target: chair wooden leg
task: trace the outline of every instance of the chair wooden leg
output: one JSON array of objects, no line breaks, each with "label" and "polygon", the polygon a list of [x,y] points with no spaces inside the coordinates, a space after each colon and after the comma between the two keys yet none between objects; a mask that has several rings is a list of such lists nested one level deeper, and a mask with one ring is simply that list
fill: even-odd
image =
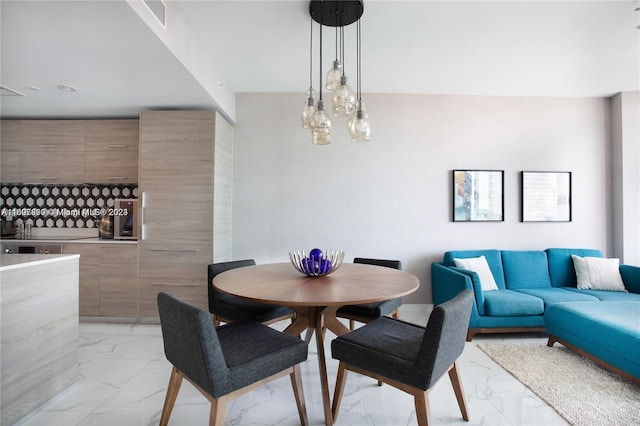
[{"label": "chair wooden leg", "polygon": [[167,425],[181,385],[183,379],[182,375],[176,367],[173,367],[171,373],[168,387],[162,412],[160,421],[159,425],[163,426]]},{"label": "chair wooden leg", "polygon": [[431,421],[429,399],[429,392],[416,389],[414,394],[414,401],[417,419],[418,426],[428,426]]},{"label": "chair wooden leg", "polygon": [[308,328],[305,333],[305,337],[304,339],[307,344],[309,344],[313,335],[314,331],[314,329],[310,328]]},{"label": "chair wooden leg", "polygon": [[349,328],[352,332],[355,328],[355,320],[351,319],[349,321]]},{"label": "chair wooden leg", "polygon": [[212,318],[214,326],[215,327],[219,327],[221,322],[219,318],[214,314],[212,314]]},{"label": "chair wooden leg", "polygon": [[293,367],[293,371],[290,375],[295,397],[300,419],[301,425],[306,426],[308,425],[308,420],[305,401],[302,383],[302,378],[300,370],[299,363]]},{"label": "chair wooden leg", "polygon": [[453,388],[462,416],[465,421],[469,421],[467,406],[466,397],[464,393],[461,380],[459,375],[457,369],[456,363],[454,363],[449,371],[449,375]]},{"label": "chair wooden leg", "polygon": [[209,425],[212,426],[224,426],[225,419],[226,415],[226,406],[227,400],[226,395],[216,399],[211,398],[210,418]]},{"label": "chair wooden leg", "polygon": [[332,406],[332,413],[334,424],[337,418],[346,381],[347,373],[344,364],[340,361],[338,370]]}]

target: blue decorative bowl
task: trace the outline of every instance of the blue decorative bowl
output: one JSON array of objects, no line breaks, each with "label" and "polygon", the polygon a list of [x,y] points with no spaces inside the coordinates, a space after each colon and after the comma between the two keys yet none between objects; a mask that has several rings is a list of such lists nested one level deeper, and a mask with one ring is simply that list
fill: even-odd
[{"label": "blue decorative bowl", "polygon": [[327,275],[338,269],[342,263],[344,258],[344,251],[338,250],[327,250],[323,251],[318,249],[313,249],[308,253],[304,250],[296,250],[289,252],[289,258],[294,267],[300,272],[306,275],[315,277]]}]

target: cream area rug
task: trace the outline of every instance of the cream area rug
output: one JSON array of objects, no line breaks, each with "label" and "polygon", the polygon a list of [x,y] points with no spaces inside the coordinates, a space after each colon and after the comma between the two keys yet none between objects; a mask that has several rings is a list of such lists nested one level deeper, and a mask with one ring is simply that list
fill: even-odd
[{"label": "cream area rug", "polygon": [[552,407],[571,424],[578,426],[640,425],[640,387],[625,379],[600,367],[596,364],[557,343],[552,347],[548,347],[544,344],[526,344],[486,343],[477,345],[480,349]]}]

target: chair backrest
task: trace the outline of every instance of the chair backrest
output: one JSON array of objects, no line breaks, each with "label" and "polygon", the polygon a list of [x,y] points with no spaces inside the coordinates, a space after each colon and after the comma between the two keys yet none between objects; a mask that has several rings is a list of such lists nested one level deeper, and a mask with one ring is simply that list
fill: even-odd
[{"label": "chair backrest", "polygon": [[425,389],[430,388],[448,369],[456,360],[464,349],[473,300],[473,292],[467,288],[450,300],[434,307],[429,319],[423,338],[416,362],[416,368],[420,374],[424,374],[425,384]]},{"label": "chair backrest", "polygon": [[226,394],[231,388],[230,373],[225,361],[216,330],[211,320],[209,313],[197,307],[180,300],[166,292],[160,292],[157,297],[158,307],[166,357],[170,362],[188,378],[214,397]]},{"label": "chair backrest", "polygon": [[401,261],[397,260],[393,260],[377,259],[357,257],[353,259],[353,263],[367,264],[381,266],[401,270]]},{"label": "chair backrest", "polygon": [[208,292],[209,312],[213,314],[214,312],[214,303],[216,299],[216,294],[218,293],[214,288],[212,282],[214,277],[221,273],[229,270],[247,266],[252,266],[256,264],[253,259],[247,259],[243,260],[231,261],[225,262],[221,262],[208,265]]}]

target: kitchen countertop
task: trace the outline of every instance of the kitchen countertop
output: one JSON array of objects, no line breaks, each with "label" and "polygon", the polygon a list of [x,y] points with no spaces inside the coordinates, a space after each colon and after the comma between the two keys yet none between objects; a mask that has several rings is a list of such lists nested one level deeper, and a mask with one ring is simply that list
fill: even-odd
[{"label": "kitchen countertop", "polygon": [[7,243],[27,245],[32,244],[47,244],[56,243],[60,244],[75,243],[88,243],[121,244],[137,244],[138,240],[125,240],[103,239],[96,237],[70,237],[61,236],[59,237],[36,238],[26,239],[13,239],[1,238],[0,243]]},{"label": "kitchen countertop", "polygon": [[33,245],[38,244],[56,244],[79,243],[121,244],[137,244],[137,240],[127,240],[99,239],[98,228],[46,228],[32,227],[30,238],[26,239],[11,237],[11,238],[4,236],[0,238],[0,243],[7,244]]},{"label": "kitchen countertop", "polygon": [[0,271],[4,272],[13,269],[61,261],[67,259],[78,258],[81,256],[77,254],[12,254],[14,255],[0,257]]}]

